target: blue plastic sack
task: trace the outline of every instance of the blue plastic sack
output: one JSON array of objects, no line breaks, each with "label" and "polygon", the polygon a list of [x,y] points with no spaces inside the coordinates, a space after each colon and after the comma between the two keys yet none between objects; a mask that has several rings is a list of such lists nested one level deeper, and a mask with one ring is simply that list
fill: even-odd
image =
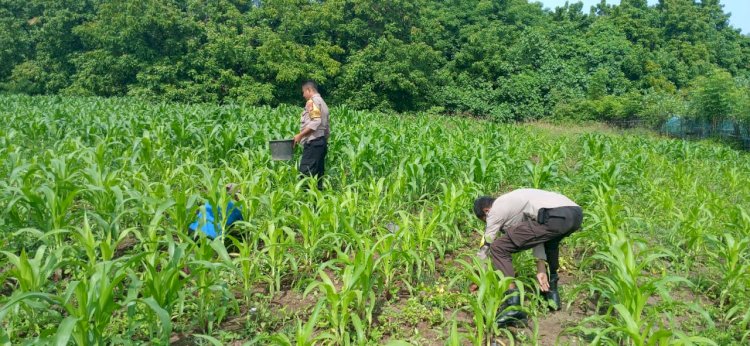
[{"label": "blue plastic sack", "polygon": [[[207,201],[204,205],[206,214],[204,215],[201,208],[198,213],[196,221],[190,224],[189,228],[192,233],[199,230],[207,236],[208,238],[213,239],[222,233],[219,227],[217,233],[217,221],[214,215],[213,207]],[[240,208],[236,207],[234,203],[230,201],[227,206],[226,213],[229,215],[226,219],[224,229],[228,229],[233,223],[243,220]],[[218,217],[221,218],[221,212]],[[204,216],[205,218],[205,224],[204,221]]]}]

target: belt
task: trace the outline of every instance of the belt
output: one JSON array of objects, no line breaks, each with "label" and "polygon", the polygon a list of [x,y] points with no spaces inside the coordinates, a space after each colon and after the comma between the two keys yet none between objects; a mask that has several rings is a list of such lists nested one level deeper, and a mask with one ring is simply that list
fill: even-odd
[{"label": "belt", "polygon": [[312,144],[316,144],[321,142],[325,142],[327,138],[324,136],[323,136],[310,140],[306,141],[302,144],[305,146]]}]

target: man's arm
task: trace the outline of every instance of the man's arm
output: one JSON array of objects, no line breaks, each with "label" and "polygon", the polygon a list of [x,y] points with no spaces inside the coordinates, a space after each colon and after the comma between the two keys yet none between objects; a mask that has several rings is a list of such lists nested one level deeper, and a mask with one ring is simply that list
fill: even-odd
[{"label": "man's arm", "polygon": [[541,259],[537,259],[536,262],[537,269],[537,273],[545,273],[547,272],[546,261],[545,261]]},{"label": "man's arm", "polygon": [[483,238],[485,243],[488,244],[492,242],[496,238],[497,234],[501,229],[505,222],[504,218],[495,214],[490,211],[486,218],[486,225],[484,234]]},{"label": "man's arm", "polygon": [[548,280],[546,262],[541,259],[537,259],[536,266],[537,264],[537,278],[540,285],[540,289],[544,292],[549,291],[549,282]]},{"label": "man's arm", "polygon": [[321,122],[321,113],[320,108],[313,100],[309,100],[306,105],[305,108],[308,113],[311,120],[307,125],[301,132],[294,136],[294,145],[298,144],[301,140],[309,135],[316,130],[320,126]]},{"label": "man's arm", "polygon": [[537,273],[537,278],[540,285],[541,290],[545,292],[549,290],[549,286],[547,266],[547,258],[544,246],[543,244],[539,244],[532,249],[534,257],[538,260],[536,261]]},{"label": "man's arm", "polygon": [[308,127],[304,128],[301,132],[294,136],[294,145],[296,145],[305,137],[311,134],[314,130],[315,129],[311,129],[308,125]]},{"label": "man's arm", "polygon": [[477,255],[480,259],[486,259],[489,250],[489,246],[496,236],[497,233],[500,229],[500,224],[492,223],[490,222],[493,221],[488,214],[487,219],[487,225],[483,236],[480,244],[480,248]]},{"label": "man's arm", "polygon": [[509,217],[509,210],[512,210],[507,200],[502,196],[495,200],[486,216],[485,220],[486,224],[484,234],[482,238],[482,243],[480,250],[477,254],[482,259],[486,258],[487,253],[489,250],[489,245],[494,241],[497,236],[497,233],[501,231]]}]

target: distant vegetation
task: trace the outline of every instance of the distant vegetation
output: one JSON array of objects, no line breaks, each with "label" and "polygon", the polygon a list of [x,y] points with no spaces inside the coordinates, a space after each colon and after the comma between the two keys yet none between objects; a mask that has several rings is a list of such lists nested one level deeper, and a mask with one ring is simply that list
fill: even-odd
[{"label": "distant vegetation", "polygon": [[298,102],[298,82],[310,78],[320,82],[330,103],[365,109],[483,115],[498,120],[526,120],[550,117],[580,119],[663,119],[672,114],[745,120],[750,116],[750,38],[728,24],[728,17],[718,0],[662,0],[650,8],[645,0],[623,0],[620,6],[601,4],[586,10],[579,2],[546,12],[540,4],[521,0],[486,1],[468,0],[429,1],[425,0],[245,1],[85,1],[1,0],[0,5],[0,89],[13,93],[117,96],[126,95],[183,102],[242,102],[253,105]]}]

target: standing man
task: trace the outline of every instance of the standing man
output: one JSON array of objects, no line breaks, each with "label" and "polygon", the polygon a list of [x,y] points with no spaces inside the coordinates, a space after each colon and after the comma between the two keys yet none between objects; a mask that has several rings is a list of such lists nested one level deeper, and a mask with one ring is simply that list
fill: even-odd
[{"label": "standing man", "polygon": [[304,109],[301,115],[301,123],[300,132],[294,136],[294,145],[299,144],[303,146],[303,151],[299,169],[301,178],[310,177],[315,177],[317,181],[317,186],[320,191],[323,187],[323,177],[325,170],[325,161],[328,145],[328,138],[330,134],[329,117],[329,110],[326,103],[319,94],[317,84],[311,80],[302,85],[302,92],[303,96],[307,101]]},{"label": "standing man", "polygon": [[[497,198],[483,196],[476,199],[474,205],[474,214],[486,224],[483,244],[478,254],[480,258],[490,257],[495,269],[501,270],[506,277],[514,277],[515,273],[512,263],[512,254],[527,249],[534,249],[534,254],[537,259],[537,278],[542,292],[544,292],[547,299],[554,302],[554,309],[559,311],[560,297],[557,289],[558,279],[557,271],[559,266],[559,245],[561,240],[580,228],[583,217],[582,208],[570,199],[560,194],[536,189],[518,189],[505,194]],[[511,284],[510,289],[505,293],[508,297],[498,312],[497,322],[501,327],[526,319],[526,314],[518,309],[520,305],[520,297],[514,284]],[[501,237],[496,237],[498,231],[502,232]],[[549,264],[549,276],[545,265]]]}]

